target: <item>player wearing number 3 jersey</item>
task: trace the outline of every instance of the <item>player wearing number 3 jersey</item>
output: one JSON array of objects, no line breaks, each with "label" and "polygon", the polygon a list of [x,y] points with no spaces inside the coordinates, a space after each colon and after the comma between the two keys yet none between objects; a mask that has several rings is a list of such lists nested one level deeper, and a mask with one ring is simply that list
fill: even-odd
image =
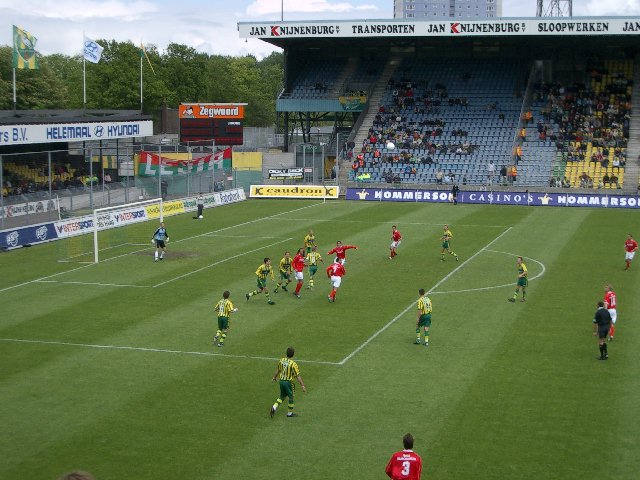
[{"label": "player wearing number 3 jersey", "polygon": [[422,462],[420,456],[412,450],[414,441],[413,436],[408,432],[403,438],[404,449],[393,454],[386,467],[385,471],[389,478],[393,480],[421,480]]}]

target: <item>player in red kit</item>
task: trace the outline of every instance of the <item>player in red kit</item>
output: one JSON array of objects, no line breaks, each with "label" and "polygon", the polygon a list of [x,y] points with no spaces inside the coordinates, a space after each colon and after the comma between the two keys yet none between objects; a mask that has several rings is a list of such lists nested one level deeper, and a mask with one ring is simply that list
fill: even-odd
[{"label": "player in red kit", "polygon": [[393,224],[392,229],[392,241],[390,245],[390,254],[389,259],[392,259],[397,255],[396,248],[400,245],[402,237],[401,233],[397,230],[397,226]]},{"label": "player in red kit", "polygon": [[389,478],[393,480],[421,480],[422,462],[420,456],[412,450],[414,441],[413,436],[408,432],[403,438],[404,449],[393,454],[386,467],[385,471]]},{"label": "player in red kit", "polygon": [[625,261],[626,263],[625,270],[628,270],[634,257],[635,253],[638,248],[638,244],[633,238],[631,234],[628,234],[627,239],[625,243]]},{"label": "player in red kit", "polygon": [[611,341],[613,340],[615,331],[615,325],[617,318],[617,298],[616,294],[613,290],[613,286],[609,284],[604,286],[605,291],[604,300],[604,306],[608,311],[611,317],[611,325],[609,331],[609,336],[608,340]]},{"label": "player in red kit", "polygon": [[305,252],[304,248],[300,248],[297,253],[294,257],[292,262],[292,266],[297,283],[296,288],[294,294],[297,298],[301,298],[299,293],[303,285],[303,272],[305,265]]},{"label": "player in red kit", "polygon": [[331,302],[335,302],[335,298],[337,291],[341,284],[341,279],[346,273],[343,264],[337,261],[329,266],[326,270],[328,279],[329,277],[333,287],[331,292],[328,296],[328,300],[331,304]]},{"label": "player in red kit", "polygon": [[357,249],[357,246],[347,245],[343,245],[341,241],[337,241],[336,247],[328,252],[329,255],[336,254],[336,261],[337,261],[344,265],[346,262],[346,257],[345,252],[349,249]]}]

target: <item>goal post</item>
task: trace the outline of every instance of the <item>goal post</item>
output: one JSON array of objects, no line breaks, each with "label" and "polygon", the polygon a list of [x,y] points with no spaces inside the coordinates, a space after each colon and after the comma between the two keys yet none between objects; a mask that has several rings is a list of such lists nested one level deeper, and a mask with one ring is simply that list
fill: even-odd
[{"label": "goal post", "polygon": [[156,198],[148,200],[114,206],[98,208],[93,210],[93,237],[94,263],[98,263],[100,249],[99,232],[114,229],[118,229],[136,223],[157,219],[161,222],[164,220],[164,207],[162,198]]}]

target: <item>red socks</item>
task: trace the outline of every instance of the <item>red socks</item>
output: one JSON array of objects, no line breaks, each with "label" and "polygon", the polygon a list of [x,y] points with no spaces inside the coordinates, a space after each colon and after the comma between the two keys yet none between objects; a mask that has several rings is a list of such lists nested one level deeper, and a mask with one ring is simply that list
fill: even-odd
[{"label": "red socks", "polygon": [[298,295],[304,283],[299,281],[296,286],[295,293],[297,295]]}]

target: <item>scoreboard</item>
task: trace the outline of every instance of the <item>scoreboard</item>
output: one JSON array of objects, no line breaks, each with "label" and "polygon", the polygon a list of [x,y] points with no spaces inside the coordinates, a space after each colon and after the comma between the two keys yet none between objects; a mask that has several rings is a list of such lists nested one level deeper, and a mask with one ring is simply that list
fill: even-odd
[{"label": "scoreboard", "polygon": [[180,142],[214,141],[219,145],[242,145],[243,143],[244,104],[232,103],[210,104],[189,104],[179,105],[180,137]]}]

